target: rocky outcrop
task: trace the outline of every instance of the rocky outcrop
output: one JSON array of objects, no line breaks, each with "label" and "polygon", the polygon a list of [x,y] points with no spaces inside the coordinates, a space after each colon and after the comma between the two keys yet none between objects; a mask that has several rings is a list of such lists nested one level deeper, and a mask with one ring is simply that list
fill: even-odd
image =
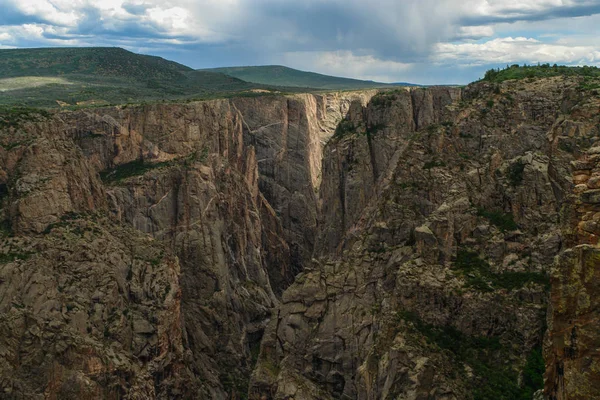
[{"label": "rocky outcrop", "polygon": [[[402,90],[377,96],[369,108],[355,102],[338,130],[335,139],[329,144],[328,152],[324,158],[324,182],[322,196],[323,211],[320,228],[317,253],[328,254],[334,252],[342,237],[347,231],[359,229],[357,225],[365,222],[359,220],[367,205],[376,203],[375,199],[383,193],[375,187],[389,185],[393,172],[390,168],[395,167],[409,143],[408,134],[416,131],[418,126],[427,126],[445,121],[448,116],[447,106],[460,99],[461,90],[456,88],[437,88],[433,89]],[[339,140],[352,135],[352,140]]]},{"label": "rocky outcrop", "polygon": [[581,102],[577,109],[577,119],[573,121],[562,121],[556,129],[568,143],[586,142],[591,144],[588,150],[580,153],[576,160],[571,163],[574,187],[564,207],[563,233],[566,239],[567,248],[557,260],[552,269],[552,286],[548,320],[548,330],[546,344],[546,391],[548,398],[554,400],[598,398],[600,391],[599,361],[597,350],[600,344],[598,336],[599,326],[597,307],[600,293],[597,285],[600,262],[599,236],[600,198],[598,194],[600,170],[600,148],[597,143],[600,102],[597,97]]},{"label": "rocky outcrop", "polygon": [[[570,161],[588,147],[596,128],[584,129],[579,117],[582,94],[575,91],[576,81],[558,78],[534,82],[507,82],[501,85],[477,84],[461,90],[441,88],[381,94],[373,98],[367,107],[353,107],[324,151],[322,192],[322,223],[315,260],[284,293],[277,320],[269,324],[252,381],[251,398],[296,399],[353,398],[459,399],[470,398],[530,398],[542,388],[543,363],[541,350],[547,304],[548,273],[564,242],[561,211],[573,187],[568,171]],[[573,146],[561,144],[569,139]]]},{"label": "rocky outcrop", "polygon": [[60,222],[50,227],[44,236],[18,236],[4,239],[2,245],[0,279],[2,291],[0,298],[0,392],[3,398],[68,399],[170,398],[183,396],[192,377],[185,367],[180,314],[181,292],[179,285],[180,268],[177,259],[156,242],[136,231],[112,224],[101,217],[96,220],[66,213]]},{"label": "rocky outcrop", "polygon": [[[70,237],[65,247],[76,256],[72,267],[53,271],[60,263],[47,243],[27,265],[10,255],[2,262],[0,297],[5,300],[0,312],[8,316],[16,302],[22,310],[19,315],[32,315],[39,320],[38,336],[64,331],[64,347],[100,333],[105,336],[92,347],[102,362],[89,368],[57,352],[40,353],[50,362],[34,366],[38,341],[25,348],[13,347],[14,342],[25,335],[22,318],[3,327],[7,340],[4,345],[2,371],[14,370],[2,384],[3,392],[15,396],[54,396],[58,398],[174,398],[220,398],[244,396],[263,333],[280,294],[312,251],[318,205],[315,194],[319,190],[321,148],[354,98],[366,104],[372,93],[318,96],[268,97],[181,104],[120,107],[60,113],[44,121],[26,123],[5,132],[2,168],[5,224],[18,239],[35,237],[37,249],[57,227],[71,231],[72,224],[85,226],[73,229],[96,232],[86,225],[102,214],[104,232],[115,236],[102,241],[85,234]],[[70,302],[36,283],[40,276],[62,281],[61,292],[78,293],[79,303],[68,304],[77,314],[78,331],[64,330],[62,324],[71,317],[69,312],[54,313],[34,305],[51,296]],[[160,297],[153,294],[132,295],[125,283],[139,276],[146,280],[136,286],[159,285]],[[148,247],[122,256],[105,241],[113,241],[125,250],[136,247],[135,237],[145,238]],[[102,266],[81,280],[89,266],[86,260],[94,260]],[[99,292],[113,294],[108,305],[100,307]],[[14,287],[37,287],[21,299]],[[21,276],[22,268],[39,268],[39,275]],[[26,382],[33,369],[41,374],[30,386]],[[125,261],[105,262],[106,251]],[[151,266],[132,267],[141,256]],[[157,280],[160,274],[167,274],[163,288]],[[122,347],[121,353],[114,353],[111,341]],[[84,345],[75,346],[78,353],[88,351]],[[124,239],[120,231],[136,232]],[[161,260],[171,256],[169,269]],[[143,307],[143,318],[132,310]],[[273,128],[258,126],[268,120]],[[6,238],[8,252],[15,246]],[[302,214],[289,213],[301,206]],[[169,301],[171,290],[176,301]]]},{"label": "rocky outcrop", "polygon": [[97,398],[408,399],[530,398],[541,393],[546,356],[545,394],[553,399],[592,398],[596,392],[595,277],[598,237],[598,96],[581,88],[577,78],[557,78],[532,81],[511,81],[498,85],[478,83],[463,89],[442,87],[312,95],[247,97],[201,102],[112,107],[62,112],[5,129],[0,137],[0,196],[3,220],[0,244],[0,398]]},{"label": "rocky outcrop", "polygon": [[291,284],[289,279],[302,270],[304,264],[311,259],[317,235],[317,220],[320,213],[320,205],[318,201],[322,177],[322,161],[323,147],[341,121],[353,106],[364,107],[376,91],[366,91],[354,93],[334,93],[323,96],[303,95],[254,99],[250,98],[234,99],[233,104],[243,117],[244,143],[255,148],[259,174],[259,187],[262,194],[272,207],[281,222],[285,240],[289,244],[291,255],[291,274],[274,282],[277,289]]}]

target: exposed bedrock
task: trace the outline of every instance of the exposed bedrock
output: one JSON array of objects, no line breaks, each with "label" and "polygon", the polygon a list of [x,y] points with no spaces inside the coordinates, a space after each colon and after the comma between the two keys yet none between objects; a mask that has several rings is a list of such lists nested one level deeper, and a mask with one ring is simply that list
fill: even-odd
[{"label": "exposed bedrock", "polygon": [[441,87],[281,96],[242,97],[228,100],[111,107],[60,112],[5,128],[0,137],[0,195],[3,219],[0,246],[0,398],[85,399],[209,398],[220,399],[432,399],[507,398],[590,399],[598,393],[596,286],[600,176],[598,161],[600,101],[597,94],[580,88],[578,78],[555,78],[497,84],[477,83],[464,88]]}]

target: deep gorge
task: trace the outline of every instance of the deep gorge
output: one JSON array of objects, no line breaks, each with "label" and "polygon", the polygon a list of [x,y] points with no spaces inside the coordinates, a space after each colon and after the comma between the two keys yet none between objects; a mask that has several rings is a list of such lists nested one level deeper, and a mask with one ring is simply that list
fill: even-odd
[{"label": "deep gorge", "polygon": [[0,276],[0,390],[7,398],[93,399],[199,398],[280,399],[444,399],[531,398],[542,389],[548,399],[591,399],[599,392],[595,351],[598,339],[596,279],[600,177],[600,101],[596,93],[579,89],[575,78],[557,77],[534,81],[480,82],[464,88],[440,87],[316,94],[251,96],[211,101],[94,108],[59,112],[3,129],[0,154],[3,224]]}]

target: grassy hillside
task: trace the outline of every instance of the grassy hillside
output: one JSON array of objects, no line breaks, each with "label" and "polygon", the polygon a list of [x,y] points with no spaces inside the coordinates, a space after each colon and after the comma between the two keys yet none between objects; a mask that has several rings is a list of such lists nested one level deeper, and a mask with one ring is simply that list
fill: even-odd
[{"label": "grassy hillside", "polygon": [[17,49],[1,50],[0,55],[0,74],[2,78],[22,76],[58,76],[75,74],[132,78],[141,80],[156,79],[180,79],[184,74],[192,69],[183,65],[157,57],[135,54],[120,48],[51,48],[29,49]]},{"label": "grassy hillside", "polygon": [[20,49],[0,50],[0,105],[16,105],[34,107],[57,107],[58,103],[72,105],[115,104],[169,99],[200,99],[230,95],[256,89],[273,89],[265,86],[247,82],[218,72],[196,71],[186,66],[159,57],[140,55],[118,48],[52,48],[50,49]]},{"label": "grassy hillside", "polygon": [[390,87],[395,85],[376,82],[337,77],[302,71],[282,66],[257,66],[253,67],[233,67],[209,69],[204,71],[218,72],[250,82],[261,84],[322,89],[341,90],[375,88]]}]

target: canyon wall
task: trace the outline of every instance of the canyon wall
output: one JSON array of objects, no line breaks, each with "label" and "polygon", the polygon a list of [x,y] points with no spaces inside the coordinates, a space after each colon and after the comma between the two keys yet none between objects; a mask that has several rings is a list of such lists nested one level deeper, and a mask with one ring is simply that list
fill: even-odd
[{"label": "canyon wall", "polygon": [[96,108],[34,116],[3,128],[0,140],[0,193],[2,208],[0,255],[0,393],[9,398],[69,398],[360,399],[400,398],[405,399],[532,398],[541,394],[545,374],[545,396],[551,399],[592,398],[597,391],[595,286],[598,234],[598,94],[581,89],[577,78],[473,84],[465,88],[442,87],[282,96],[260,96],[199,102]]},{"label": "canyon wall", "polygon": [[[545,394],[549,398],[594,398],[595,344],[593,309],[593,274],[598,265],[588,249],[586,282],[573,277],[568,265],[582,265],[576,256],[571,264],[563,260],[570,255],[564,207],[579,203],[580,229],[595,230],[594,186],[588,186],[578,203],[572,196],[583,188],[573,185],[595,175],[590,167],[573,178],[571,162],[581,157],[595,161],[594,155],[584,155],[598,141],[598,95],[578,89],[578,81],[555,78],[533,82],[512,81],[497,85],[482,83],[460,89],[434,88],[383,93],[373,98],[367,107],[353,107],[324,151],[321,192],[322,213],[314,259],[283,294],[278,316],[267,328],[251,384],[251,398],[283,399],[388,398],[417,399],[528,399],[542,395],[545,356],[547,365]],[[572,332],[557,324],[558,319],[586,334],[570,361],[563,361],[563,349],[572,343]],[[572,320],[577,301],[584,301],[585,315],[577,322]],[[553,348],[543,344],[548,319]],[[568,394],[556,397],[553,381]],[[556,280],[572,280],[563,290]],[[557,301],[562,303],[559,316],[554,308]]]},{"label": "canyon wall", "polygon": [[5,233],[0,284],[3,339],[1,345],[0,386],[6,395],[57,398],[221,398],[246,396],[250,372],[258,354],[262,333],[281,294],[313,251],[322,147],[354,100],[364,105],[375,92],[314,95],[260,97],[184,104],[160,104],[132,107],[114,107],[57,113],[48,118],[38,117],[3,131],[1,184]]}]

